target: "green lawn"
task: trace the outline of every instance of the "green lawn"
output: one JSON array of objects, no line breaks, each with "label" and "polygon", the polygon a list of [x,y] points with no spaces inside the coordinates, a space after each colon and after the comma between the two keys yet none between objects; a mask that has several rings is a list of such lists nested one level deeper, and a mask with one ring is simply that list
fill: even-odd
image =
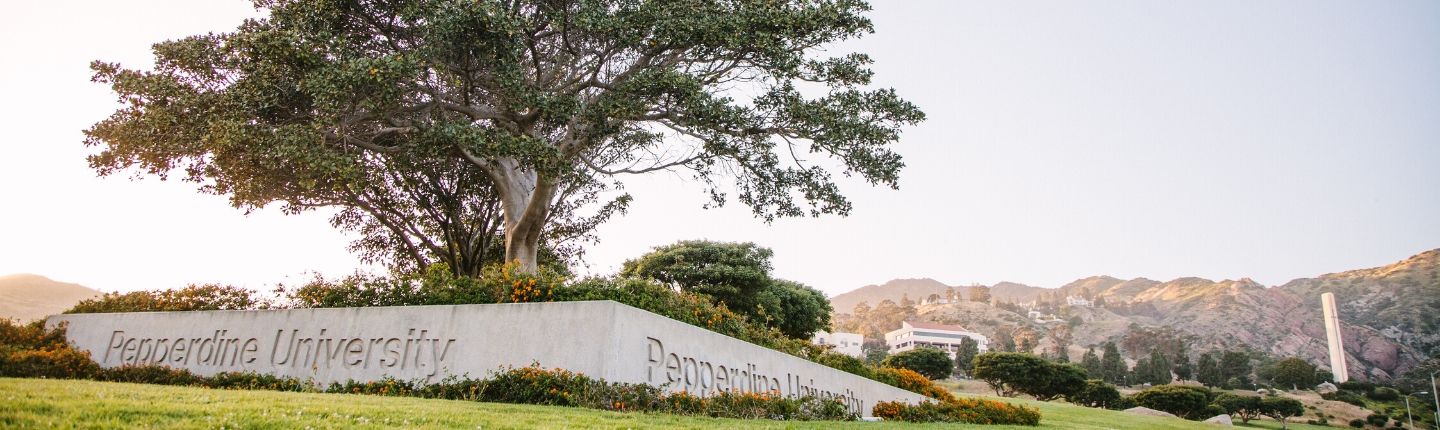
[{"label": "green lawn", "polygon": [[[1008,429],[1035,429],[1031,427],[849,422],[786,422],[684,417],[660,414],[621,413],[572,408],[358,395],[221,390],[199,388],[99,382],[0,378],[0,428],[123,428],[146,427],[183,428],[384,428],[391,427],[493,429],[512,428],[654,428],[917,429],[962,428]],[[1004,399],[1040,408],[1043,415],[1041,429],[1203,429],[1216,427],[1175,419],[1139,416],[1056,403]]]}]

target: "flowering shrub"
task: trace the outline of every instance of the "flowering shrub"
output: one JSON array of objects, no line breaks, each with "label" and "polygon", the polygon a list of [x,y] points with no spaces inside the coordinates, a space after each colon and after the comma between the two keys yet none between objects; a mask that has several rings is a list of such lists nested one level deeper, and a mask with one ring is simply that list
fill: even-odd
[{"label": "flowering shrub", "polygon": [[750,419],[799,420],[855,420],[855,415],[851,413],[841,401],[810,396],[794,398],[782,396],[777,393],[732,392],[724,391],[705,398],[683,392],[664,396],[659,411],[675,414]]},{"label": "flowering shrub", "polygon": [[943,402],[928,402],[912,405],[896,402],[880,402],[871,410],[875,416],[889,420],[896,420],[914,422],[948,422],[976,424],[1039,425],[1040,413],[1035,409],[991,400],[960,398]]},{"label": "flowering shrub", "polygon": [[563,285],[565,279],[558,274],[543,267],[536,273],[525,273],[520,270],[519,260],[496,266],[489,266],[483,269],[481,281],[489,286],[495,293],[498,302],[505,303],[548,302],[554,300],[554,291],[557,286]]},{"label": "flowering shrub", "polygon": [[952,401],[956,399],[950,392],[935,384],[930,380],[922,375],[909,369],[891,368],[880,368],[875,371],[874,379],[881,382],[944,402]]},{"label": "flowering shrub", "polygon": [[94,375],[101,370],[90,358],[88,354],[71,348],[64,340],[64,329],[46,330],[42,321],[37,320],[27,324],[20,324],[8,319],[0,319],[0,376],[15,377],[72,378],[86,378]]}]

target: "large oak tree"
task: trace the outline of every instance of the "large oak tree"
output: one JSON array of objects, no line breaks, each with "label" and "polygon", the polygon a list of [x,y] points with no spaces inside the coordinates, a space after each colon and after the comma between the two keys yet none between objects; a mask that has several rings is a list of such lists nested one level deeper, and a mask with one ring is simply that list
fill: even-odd
[{"label": "large oak tree", "polygon": [[855,0],[612,0],[580,1],[256,0],[268,17],[247,21],[233,32],[195,36],[155,44],[156,66],[147,72],[96,61],[95,81],[109,83],[127,105],[88,131],[87,143],[103,148],[90,162],[102,174],[133,167],[160,176],[179,170],[212,192],[230,195],[237,206],[259,206],[278,201],[302,209],[312,194],[340,195],[388,180],[436,181],[409,169],[404,163],[459,163],[437,171],[440,181],[480,181],[465,175],[469,167],[482,175],[499,208],[506,260],[519,260],[525,270],[534,270],[546,235],[563,213],[618,185],[615,176],[683,169],[705,184],[716,206],[732,196],[769,222],[777,217],[847,213],[851,206],[836,185],[832,174],[856,175],[873,184],[895,187],[902,158],[890,149],[902,127],[923,120],[923,113],[888,89],[870,89],[869,56],[857,53],[827,57],[820,48],[873,31],[866,2]]}]

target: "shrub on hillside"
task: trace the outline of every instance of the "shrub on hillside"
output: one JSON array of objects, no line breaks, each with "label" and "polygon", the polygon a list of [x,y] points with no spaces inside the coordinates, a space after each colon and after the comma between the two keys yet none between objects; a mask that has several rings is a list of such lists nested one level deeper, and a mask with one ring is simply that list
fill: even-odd
[{"label": "shrub on hillside", "polygon": [[250,290],[233,286],[213,284],[192,285],[179,289],[138,291],[126,293],[107,293],[102,296],[81,301],[64,313],[94,313],[172,311],[221,310],[244,310],[264,308],[270,306],[268,302],[256,296]]},{"label": "shrub on hillside", "polygon": [[1366,396],[1373,400],[1382,401],[1391,401],[1398,400],[1401,395],[1399,391],[1393,388],[1385,387],[1377,387],[1367,393]]},{"label": "shrub on hillside", "polygon": [[887,366],[912,370],[933,380],[945,379],[951,375],[954,365],[948,354],[938,349],[921,347],[907,351],[900,352],[887,357],[881,364]]},{"label": "shrub on hillside", "polygon": [[1383,427],[1390,421],[1390,417],[1386,415],[1377,413],[1373,413],[1366,417],[1365,421],[1369,424],[1376,427]]},{"label": "shrub on hillside", "polygon": [[1066,397],[1066,400],[1074,404],[1096,408],[1115,409],[1121,402],[1122,397],[1115,386],[1098,379],[1086,380],[1084,387],[1076,392]]},{"label": "shrub on hillside", "polygon": [[1141,406],[1170,413],[1185,419],[1195,420],[1209,418],[1205,414],[1210,403],[1206,391],[1202,388],[1177,385],[1162,385],[1149,388],[1134,395],[1134,400]]},{"label": "shrub on hillside", "polygon": [[1366,403],[1362,396],[1351,391],[1342,390],[1330,393],[1321,394],[1322,399],[1326,400],[1339,401],[1361,407],[1366,407]]},{"label": "shrub on hillside", "polygon": [[914,422],[946,422],[976,424],[1027,425],[1032,426],[1039,425],[1040,415],[1037,409],[989,400],[964,398],[943,402],[924,402],[914,405],[910,405],[898,402],[878,402],[872,410],[872,414],[882,419]]}]

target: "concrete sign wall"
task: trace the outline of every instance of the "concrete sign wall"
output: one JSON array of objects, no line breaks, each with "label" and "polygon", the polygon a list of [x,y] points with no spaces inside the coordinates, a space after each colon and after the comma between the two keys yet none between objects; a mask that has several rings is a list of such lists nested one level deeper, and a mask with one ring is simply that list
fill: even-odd
[{"label": "concrete sign wall", "polygon": [[388,376],[398,379],[436,381],[448,375],[483,378],[503,366],[521,367],[535,363],[545,367],[557,367],[616,382],[645,383],[704,395],[724,390],[836,397],[866,417],[877,401],[919,402],[923,396],[612,301],[585,302],[232,311],[161,312],[56,315],[47,320],[48,326],[67,324],[67,338],[103,366],[163,364],[207,375],[228,371],[247,371],[310,379],[320,383],[376,380]]}]

